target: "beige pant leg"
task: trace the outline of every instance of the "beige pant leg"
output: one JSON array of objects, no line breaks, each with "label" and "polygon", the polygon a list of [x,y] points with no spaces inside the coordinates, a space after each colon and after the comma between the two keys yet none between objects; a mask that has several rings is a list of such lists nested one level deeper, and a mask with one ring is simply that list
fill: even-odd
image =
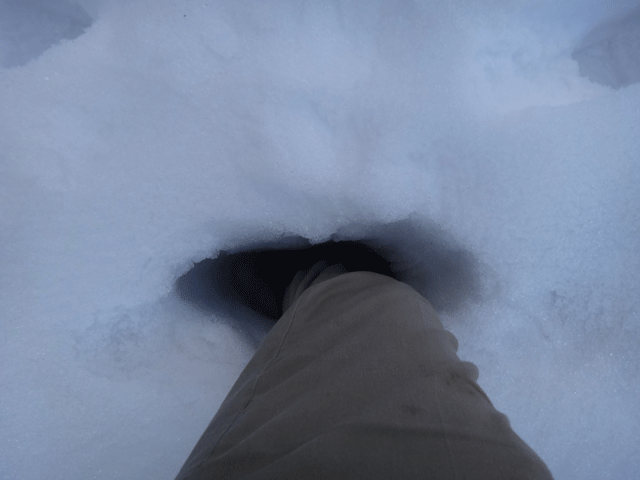
[{"label": "beige pant leg", "polygon": [[372,272],[348,273],[311,286],[289,308],[267,336],[239,378],[178,475],[179,479],[216,479],[229,478],[264,479],[551,479],[550,473],[538,456],[512,431],[505,416],[496,411],[476,382],[477,370],[470,364],[461,362],[456,355],[457,341],[453,335],[445,331],[430,304],[409,286]]}]

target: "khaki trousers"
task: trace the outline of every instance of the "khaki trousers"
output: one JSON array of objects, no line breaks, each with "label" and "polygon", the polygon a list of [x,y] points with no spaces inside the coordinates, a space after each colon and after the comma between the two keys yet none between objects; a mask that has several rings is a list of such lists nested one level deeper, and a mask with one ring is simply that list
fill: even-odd
[{"label": "khaki trousers", "polygon": [[477,383],[477,368],[458,359],[456,338],[444,328],[428,301],[407,285],[375,273],[355,271],[313,284],[297,297],[265,339],[240,376],[179,473],[177,479],[445,479],[551,479],[551,474],[538,456],[511,430],[508,419],[497,411]]}]

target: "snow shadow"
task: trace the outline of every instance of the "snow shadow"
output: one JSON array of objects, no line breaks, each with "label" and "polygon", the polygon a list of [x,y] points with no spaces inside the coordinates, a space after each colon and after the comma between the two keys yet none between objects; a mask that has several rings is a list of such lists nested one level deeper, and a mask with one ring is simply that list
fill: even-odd
[{"label": "snow shadow", "polygon": [[640,4],[636,8],[621,18],[599,25],[584,37],[580,45],[572,54],[572,58],[578,62],[581,75],[587,77],[593,82],[619,89],[640,82]]},{"label": "snow shadow", "polygon": [[58,0],[54,1],[40,0],[0,0],[0,67],[7,68],[21,66],[38,57],[51,47],[63,41],[76,39],[80,36],[93,24],[93,20],[86,10],[76,3],[69,0]]}]

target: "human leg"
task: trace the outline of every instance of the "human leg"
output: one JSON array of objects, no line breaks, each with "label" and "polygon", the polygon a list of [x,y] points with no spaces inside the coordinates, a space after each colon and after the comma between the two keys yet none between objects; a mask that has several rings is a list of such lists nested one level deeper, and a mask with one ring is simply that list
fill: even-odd
[{"label": "human leg", "polygon": [[499,479],[516,478],[546,479],[552,477],[538,456],[511,430],[507,418],[495,410],[476,382],[477,369],[456,356],[457,340],[445,330],[428,302],[410,287],[390,278],[370,272],[353,272],[313,284],[298,296],[273,328],[239,378],[179,474],[178,479],[229,478],[369,478]]}]

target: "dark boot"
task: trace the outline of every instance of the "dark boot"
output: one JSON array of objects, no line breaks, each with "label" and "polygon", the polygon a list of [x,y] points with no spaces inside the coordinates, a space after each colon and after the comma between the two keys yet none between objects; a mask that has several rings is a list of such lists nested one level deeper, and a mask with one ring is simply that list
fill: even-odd
[{"label": "dark boot", "polygon": [[[267,248],[237,252],[232,254],[222,253],[215,268],[216,282],[221,293],[227,300],[239,303],[262,315],[275,320],[279,319],[292,300],[321,275],[327,267],[332,267],[331,274],[361,271],[369,271],[395,277],[387,260],[378,252],[361,242],[353,241],[331,241],[320,244],[286,249]],[[295,285],[290,290],[293,281]]]}]

